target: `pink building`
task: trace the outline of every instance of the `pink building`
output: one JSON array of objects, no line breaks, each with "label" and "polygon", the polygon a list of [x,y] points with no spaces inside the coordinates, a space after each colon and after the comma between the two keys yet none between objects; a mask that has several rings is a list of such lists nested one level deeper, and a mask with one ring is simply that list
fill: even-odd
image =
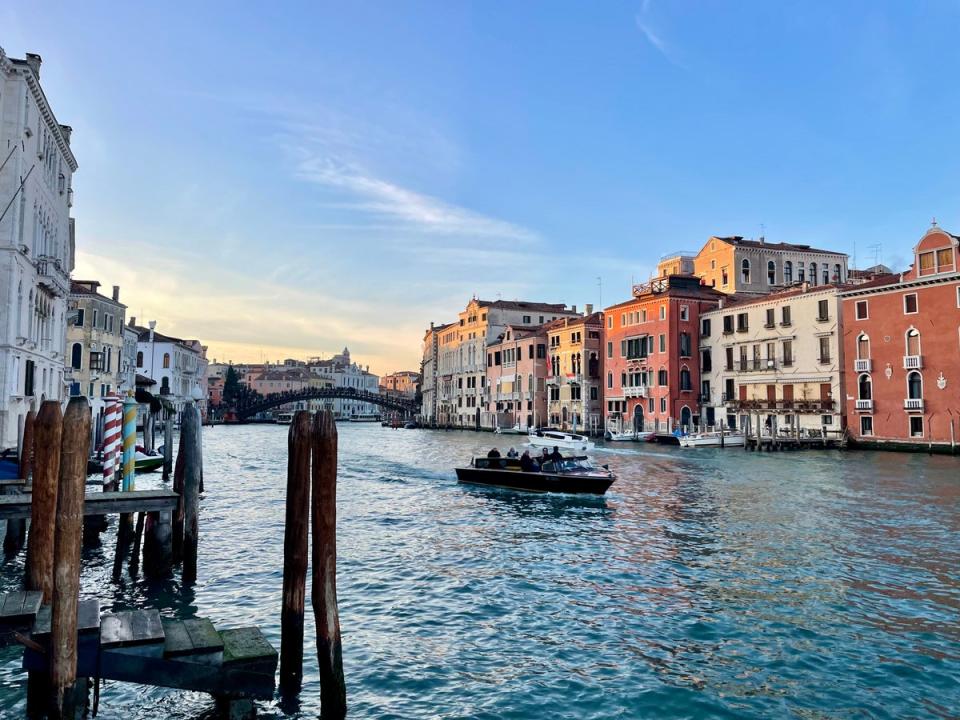
[{"label": "pink building", "polygon": [[486,376],[483,394],[485,410],[481,421],[484,427],[511,427],[518,422],[523,429],[546,424],[547,408],[545,381],[548,373],[547,346],[547,336],[544,326],[518,326],[508,325],[502,335],[487,346]]}]

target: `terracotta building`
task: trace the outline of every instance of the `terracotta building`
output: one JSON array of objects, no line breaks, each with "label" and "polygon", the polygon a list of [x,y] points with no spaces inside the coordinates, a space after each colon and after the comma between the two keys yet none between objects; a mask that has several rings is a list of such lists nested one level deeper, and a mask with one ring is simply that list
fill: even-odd
[{"label": "terracotta building", "polygon": [[632,428],[667,432],[679,425],[692,429],[701,426],[699,401],[700,371],[698,357],[700,315],[717,307],[722,293],[704,285],[699,278],[688,275],[671,275],[656,278],[647,283],[634,286],[632,299],[605,309],[603,360],[605,425],[607,429],[628,431]]},{"label": "terracotta building", "polygon": [[487,346],[486,365],[486,377],[484,388],[485,411],[482,415],[481,424],[485,427],[512,427],[518,423],[523,430],[545,424],[546,418],[547,337],[543,325],[528,327],[521,325],[508,325],[500,336]]},{"label": "terracotta building", "polygon": [[960,274],[958,270],[958,238],[933,225],[914,248],[914,264],[906,273],[882,276],[843,292],[842,301],[847,380],[847,404],[848,425],[853,441],[862,444],[900,444],[906,446],[952,448],[960,438]]},{"label": "terracotta building", "polygon": [[547,412],[549,425],[565,430],[598,433],[603,429],[602,346],[603,320],[601,313],[591,313],[592,307],[588,305],[588,315],[580,317],[559,319],[546,325],[549,360],[547,380]]}]

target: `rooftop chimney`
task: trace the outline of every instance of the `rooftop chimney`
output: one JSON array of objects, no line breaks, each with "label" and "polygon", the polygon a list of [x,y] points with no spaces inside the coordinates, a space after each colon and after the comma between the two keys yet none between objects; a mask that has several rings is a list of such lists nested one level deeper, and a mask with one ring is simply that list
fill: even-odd
[{"label": "rooftop chimney", "polygon": [[136,325],[136,316],[131,316],[129,320],[128,325],[132,327]]},{"label": "rooftop chimney", "polygon": [[572,305],[571,307],[571,311],[574,313],[578,312],[577,311],[577,307],[576,305]]},{"label": "rooftop chimney", "polygon": [[43,60],[39,54],[31,53],[25,53],[25,61],[39,81],[40,75],[40,68]]},{"label": "rooftop chimney", "polygon": [[589,316],[593,314],[593,304],[589,303],[585,305],[585,313],[588,317]]},{"label": "rooftop chimney", "polygon": [[119,299],[120,287],[116,285],[114,285],[112,289],[112,298],[115,302],[119,302]]},{"label": "rooftop chimney", "polygon": [[61,131],[64,137],[65,142],[69,147],[72,133],[72,127],[68,125],[60,125]]}]

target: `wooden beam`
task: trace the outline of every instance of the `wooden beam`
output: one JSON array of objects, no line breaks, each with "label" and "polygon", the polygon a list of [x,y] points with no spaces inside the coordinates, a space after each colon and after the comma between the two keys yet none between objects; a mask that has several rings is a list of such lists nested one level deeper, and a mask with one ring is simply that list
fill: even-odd
[{"label": "wooden beam", "polygon": [[[168,510],[172,511],[176,506],[177,494],[168,490],[150,490],[125,492],[91,493],[85,496],[84,515],[101,515],[143,511],[147,512]],[[5,496],[0,495],[0,520],[31,517],[31,494],[25,493],[21,495]]]}]

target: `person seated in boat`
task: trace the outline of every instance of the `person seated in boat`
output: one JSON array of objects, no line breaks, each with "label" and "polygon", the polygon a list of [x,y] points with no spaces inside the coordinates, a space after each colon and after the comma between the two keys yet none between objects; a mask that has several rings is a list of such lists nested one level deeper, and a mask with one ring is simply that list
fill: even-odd
[{"label": "person seated in boat", "polygon": [[487,457],[490,458],[500,458],[501,456],[499,450],[495,447],[488,452]]},{"label": "person seated in boat", "polygon": [[513,459],[518,457],[518,454],[516,450],[512,447],[508,450],[506,457],[509,458]]},{"label": "person seated in boat", "polygon": [[562,461],[563,457],[559,450],[558,446],[554,446],[553,451],[549,456],[550,460],[555,463]]},{"label": "person seated in boat", "polygon": [[547,448],[543,448],[539,461],[541,466],[545,463],[550,461],[550,453]]},{"label": "person seated in boat", "polygon": [[534,461],[531,457],[528,450],[524,452],[520,457],[520,468],[522,472],[534,472]]}]

